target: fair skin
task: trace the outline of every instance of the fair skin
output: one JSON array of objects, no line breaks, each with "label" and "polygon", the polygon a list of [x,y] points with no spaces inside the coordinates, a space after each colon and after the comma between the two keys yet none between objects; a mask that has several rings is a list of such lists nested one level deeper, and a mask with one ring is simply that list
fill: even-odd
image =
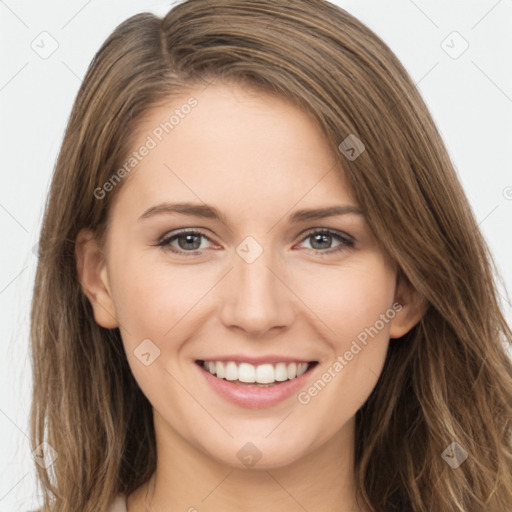
[{"label": "fair skin", "polygon": [[[103,327],[120,329],[128,361],[136,381],[153,406],[158,462],[153,479],[128,496],[128,512],[154,511],[249,512],[313,511],[352,512],[369,510],[356,502],[353,470],[355,414],[374,388],[383,366],[390,337],[401,337],[416,324],[422,314],[408,289],[396,281],[396,270],[384,255],[363,215],[354,212],[292,223],[287,218],[299,209],[314,209],[337,205],[359,207],[323,134],[309,115],[277,97],[216,83],[186,95],[148,113],[133,149],[141,147],[151,130],[193,95],[199,103],[140,163],[118,191],[104,248],[100,247],[89,230],[82,230],[77,240],[77,267],[83,288],[93,307],[96,322]],[[348,364],[307,404],[298,402],[297,393],[269,407],[251,408],[231,403],[207,385],[194,361],[224,354],[281,355],[319,362],[306,376],[305,391],[345,353],[361,331],[373,324],[398,301],[402,307]],[[191,202],[213,206],[222,213],[226,221],[168,212],[138,218],[151,207],[164,202]],[[250,264],[236,252],[237,246],[250,235],[264,251]],[[145,338],[159,348],[161,354],[146,367],[133,352]],[[179,254],[155,244],[183,227],[205,233],[187,241],[195,246],[189,249],[184,235],[169,243]],[[262,455],[253,467],[244,466],[236,454],[250,441]],[[355,241],[353,246],[336,238],[335,233],[347,234]],[[309,234],[313,228],[323,228],[324,238]],[[146,509],[145,496],[148,491],[152,506]]]}]

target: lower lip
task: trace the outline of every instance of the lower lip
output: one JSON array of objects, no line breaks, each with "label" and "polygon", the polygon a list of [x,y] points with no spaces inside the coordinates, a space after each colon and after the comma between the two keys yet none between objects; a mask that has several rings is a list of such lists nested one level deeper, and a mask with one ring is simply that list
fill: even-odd
[{"label": "lower lip", "polygon": [[318,364],[315,365],[299,377],[289,380],[267,387],[249,386],[236,384],[230,381],[216,377],[202,367],[202,363],[195,363],[211,388],[224,398],[229,401],[239,406],[247,408],[260,408],[269,407],[282,401],[299,392]]}]

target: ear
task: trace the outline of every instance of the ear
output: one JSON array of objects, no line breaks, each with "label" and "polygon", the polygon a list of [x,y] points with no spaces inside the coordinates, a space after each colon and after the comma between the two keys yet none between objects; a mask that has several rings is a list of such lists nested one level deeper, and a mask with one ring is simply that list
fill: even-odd
[{"label": "ear", "polygon": [[399,338],[403,336],[407,333],[419,322],[426,312],[428,308],[428,304],[423,295],[414,288],[405,277],[399,274],[397,278],[394,301],[402,307],[395,309],[396,313],[390,324],[390,338]]},{"label": "ear", "polygon": [[78,277],[83,291],[89,300],[93,309],[95,321],[101,326],[105,328],[114,328],[119,326],[114,303],[108,278],[108,274],[104,254],[97,241],[94,233],[89,229],[82,229],[78,234],[75,245],[75,253]]}]

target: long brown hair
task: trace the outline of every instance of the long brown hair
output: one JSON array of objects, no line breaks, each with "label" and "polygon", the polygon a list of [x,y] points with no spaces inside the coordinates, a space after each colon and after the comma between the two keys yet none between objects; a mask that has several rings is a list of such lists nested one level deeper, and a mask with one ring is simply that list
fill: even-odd
[{"label": "long brown hair", "polygon": [[[131,375],[118,329],[105,329],[96,324],[89,301],[82,291],[76,272],[75,241],[80,228],[89,227],[101,238],[121,183],[99,200],[94,192],[115,174],[127,157],[140,122],[149,109],[192,86],[222,79],[282,96],[312,114],[335,151],[372,230],[398,268],[398,273],[429,305],[423,318],[403,339],[391,340],[383,373],[367,401],[357,413],[355,470],[360,497],[375,511],[393,510],[398,504],[415,512],[512,511],[512,365],[504,346],[512,344],[512,333],[500,310],[496,281],[497,271],[430,113],[407,72],[386,44],[366,26],[339,7],[322,0],[186,0],[171,10],[163,19],[147,13],[137,14],[118,26],[96,54],[76,98],[55,169],[42,227],[31,317],[31,340],[34,390],[31,412],[31,439],[34,449],[46,440],[58,456],[46,469],[36,463],[37,476],[44,495],[43,511],[75,512],[105,510],[119,492],[127,495],[149,479],[156,467],[156,450],[151,406]],[[337,148],[351,133],[364,143],[365,149],[356,159],[349,159]],[[442,455],[454,441],[469,455],[458,468],[451,467]]]}]

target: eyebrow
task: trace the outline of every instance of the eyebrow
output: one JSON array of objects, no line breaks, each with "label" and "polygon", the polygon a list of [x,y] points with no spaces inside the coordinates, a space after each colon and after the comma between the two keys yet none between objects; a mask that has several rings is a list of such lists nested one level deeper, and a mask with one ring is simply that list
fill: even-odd
[{"label": "eyebrow", "polygon": [[[175,213],[209,219],[218,220],[228,225],[226,217],[220,211],[214,207],[206,204],[190,203],[171,203],[165,202],[151,207],[144,212],[137,221],[141,221],[157,215]],[[350,214],[364,215],[362,211],[359,207],[352,205],[334,205],[326,207],[314,209],[305,209],[297,210],[288,217],[288,223],[298,223],[310,220],[315,220],[335,216]]]}]

